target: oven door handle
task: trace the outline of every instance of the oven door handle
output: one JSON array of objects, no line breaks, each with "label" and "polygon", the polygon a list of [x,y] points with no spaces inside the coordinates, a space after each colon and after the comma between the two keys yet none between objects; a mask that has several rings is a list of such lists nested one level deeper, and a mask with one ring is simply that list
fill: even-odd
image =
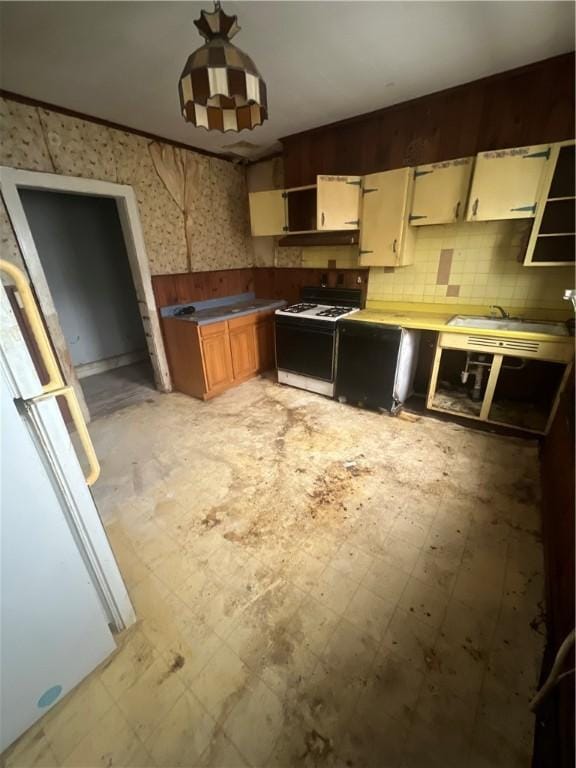
[{"label": "oven door handle", "polygon": [[328,321],[317,321],[297,320],[292,318],[276,317],[275,321],[276,327],[287,328],[295,332],[299,332],[314,333],[319,335],[334,336],[336,329],[336,324]]}]

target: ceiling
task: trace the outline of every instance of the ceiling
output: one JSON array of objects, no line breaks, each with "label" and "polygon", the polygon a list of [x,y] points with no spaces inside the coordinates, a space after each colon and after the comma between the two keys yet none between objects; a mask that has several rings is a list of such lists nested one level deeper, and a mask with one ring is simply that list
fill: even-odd
[{"label": "ceiling", "polygon": [[203,43],[193,23],[201,8],[212,9],[212,2],[4,2],[0,3],[1,84],[4,89],[208,150],[225,153],[237,142],[248,142],[255,147],[234,150],[254,158],[278,149],[278,138],[569,51],[574,49],[574,4],[570,2],[280,2],[222,2],[227,14],[237,14],[242,29],[233,42],[253,58],[268,85],[270,119],[262,126],[239,134],[210,132],[185,123],[180,114],[176,82],[189,54]]}]

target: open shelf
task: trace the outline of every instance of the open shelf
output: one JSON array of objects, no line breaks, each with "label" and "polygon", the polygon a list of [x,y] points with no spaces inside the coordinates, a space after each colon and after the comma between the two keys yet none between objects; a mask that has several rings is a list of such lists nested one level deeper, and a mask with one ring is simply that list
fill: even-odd
[{"label": "open shelf", "polygon": [[342,246],[357,245],[359,241],[359,230],[344,230],[340,231],[312,231],[289,234],[279,239],[279,246],[292,246],[296,247],[315,246]]},{"label": "open shelf", "polygon": [[575,163],[575,144],[567,144],[558,148],[547,195],[539,204],[524,263],[528,266],[560,266],[574,263],[576,259],[576,194],[574,161]]}]

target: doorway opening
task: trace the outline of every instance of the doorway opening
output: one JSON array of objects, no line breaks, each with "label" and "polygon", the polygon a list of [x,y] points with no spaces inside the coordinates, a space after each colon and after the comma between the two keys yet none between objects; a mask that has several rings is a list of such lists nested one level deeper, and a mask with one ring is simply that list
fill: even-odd
[{"label": "doorway opening", "polygon": [[85,418],[91,420],[151,397],[154,390],[170,392],[171,384],[135,194],[131,187],[110,182],[0,167],[0,186],[8,214],[56,356],[64,378],[74,389]]},{"label": "doorway opening", "polygon": [[91,418],[97,418],[149,397],[154,387],[154,379],[120,220],[115,202],[112,198],[56,192],[39,189],[21,189],[19,194],[48,284],[74,369],[79,380]]}]

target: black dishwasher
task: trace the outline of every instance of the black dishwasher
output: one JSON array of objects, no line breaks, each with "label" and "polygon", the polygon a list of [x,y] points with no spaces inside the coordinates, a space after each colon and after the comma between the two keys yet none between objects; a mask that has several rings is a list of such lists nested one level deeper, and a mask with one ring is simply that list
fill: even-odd
[{"label": "black dishwasher", "polygon": [[336,373],[335,396],[342,401],[359,404],[396,413],[411,393],[419,342],[419,332],[406,330],[398,327],[359,321],[343,320],[338,322],[337,368]]}]

